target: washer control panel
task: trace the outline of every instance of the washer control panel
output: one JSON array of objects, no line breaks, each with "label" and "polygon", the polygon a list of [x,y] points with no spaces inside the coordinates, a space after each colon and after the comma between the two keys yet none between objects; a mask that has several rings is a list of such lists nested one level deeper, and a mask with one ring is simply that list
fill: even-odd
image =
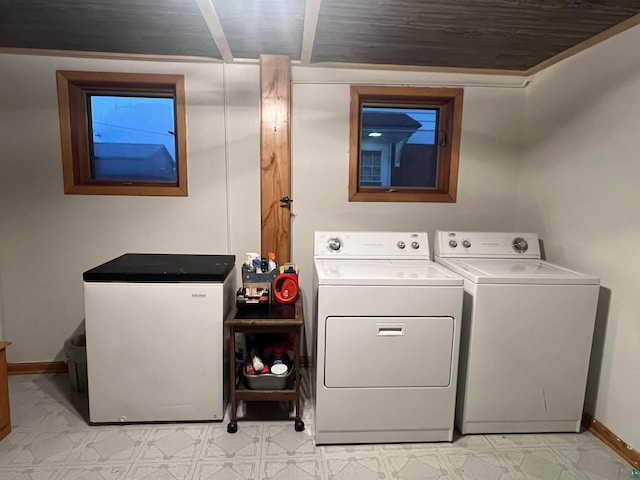
[{"label": "washer control panel", "polygon": [[428,237],[426,232],[340,232],[319,231],[315,233],[314,257],[369,258],[391,258],[429,259]]},{"label": "washer control panel", "polygon": [[434,249],[434,255],[441,257],[482,257],[505,258],[540,258],[540,248],[537,234],[529,233],[478,232],[442,231],[436,231]]}]

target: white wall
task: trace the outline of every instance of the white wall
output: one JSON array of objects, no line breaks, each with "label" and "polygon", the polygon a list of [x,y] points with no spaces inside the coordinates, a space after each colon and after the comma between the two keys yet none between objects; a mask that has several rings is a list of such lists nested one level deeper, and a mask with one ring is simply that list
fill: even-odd
[{"label": "white wall", "polygon": [[245,261],[245,252],[260,252],[261,246],[260,172],[260,125],[259,108],[260,98],[259,65],[225,65],[227,147],[229,207],[229,229],[231,250],[236,256],[238,286],[241,282],[241,264]]},{"label": "white wall", "polygon": [[548,259],[600,277],[602,288],[590,374],[586,410],[635,449],[640,449],[640,293],[640,215],[637,210],[640,203],[640,136],[638,132],[640,99],[640,27],[635,27],[538,74],[527,91],[527,146],[523,158],[520,180],[517,224],[519,228],[538,232],[544,240]]},{"label": "white wall", "polygon": [[[82,272],[101,263],[128,252],[191,253],[226,253],[230,251],[227,224],[227,182],[226,178],[223,67],[219,64],[197,64],[138,62],[10,55],[0,55],[1,74],[0,81],[1,106],[0,111],[1,150],[0,167],[0,276],[2,337],[14,342],[8,350],[9,362],[32,362],[62,359],[61,350],[65,339],[73,333],[83,319]],[[55,73],[56,69],[137,72],[178,73],[185,75],[189,197],[159,197],[64,195],[63,188]]]},{"label": "white wall", "polygon": [[[293,87],[292,92],[292,209],[293,259],[300,267],[300,280],[305,301],[308,343],[313,335],[312,308],[313,239],[315,230],[352,230],[427,231],[432,242],[435,229],[510,230],[514,224],[525,94],[523,88],[511,88],[505,85],[521,85],[524,80],[495,77],[351,70],[329,70],[297,67],[292,70]],[[464,90],[462,133],[457,203],[428,203],[348,202],[349,131],[350,85],[374,82],[395,85],[446,85],[467,84]]]},{"label": "white wall", "polygon": [[[61,349],[65,339],[81,324],[83,313],[81,272],[126,252],[166,252],[233,253],[241,264],[246,251],[260,251],[259,66],[144,62],[13,55],[2,55],[2,102],[0,126],[3,132],[0,202],[0,317],[3,337],[15,342],[8,354],[11,362],[62,360]],[[431,235],[436,228],[508,228],[513,224],[524,95],[521,78],[487,76],[358,71],[296,67],[293,72],[292,152],[293,206],[293,258],[301,267],[302,288],[308,298],[311,289],[313,232],[318,229],[427,230]],[[63,195],[55,75],[57,69],[105,71],[176,73],[185,74],[187,111],[189,198]],[[374,83],[466,86],[457,204],[427,204],[351,203],[347,202],[349,83]],[[312,304],[308,303],[307,324],[311,339]]]}]

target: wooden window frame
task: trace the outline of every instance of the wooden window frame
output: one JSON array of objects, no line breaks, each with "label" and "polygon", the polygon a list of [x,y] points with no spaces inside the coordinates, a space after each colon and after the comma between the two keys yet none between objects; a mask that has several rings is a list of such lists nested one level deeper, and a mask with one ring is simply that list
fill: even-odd
[{"label": "wooden window frame", "polygon": [[[351,85],[350,123],[349,190],[349,201],[358,202],[435,202],[452,203],[456,202],[460,143],[462,124],[463,88],[457,88],[367,86]],[[445,139],[444,146],[439,143],[438,151],[437,186],[431,189],[417,188],[359,187],[360,150],[362,106],[372,104],[386,106],[407,106],[425,108],[438,108],[440,112],[438,139],[443,134]]]},{"label": "wooden window frame", "polygon": [[[162,196],[188,196],[187,175],[186,134],[184,79],[183,75],[117,73],[69,71],[57,71],[57,82],[63,168],[64,194]],[[138,182],[100,181],[92,179],[89,164],[89,147],[88,129],[89,121],[87,109],[86,96],[88,92],[93,93],[130,93],[143,95],[170,94],[174,97],[177,182]]]}]

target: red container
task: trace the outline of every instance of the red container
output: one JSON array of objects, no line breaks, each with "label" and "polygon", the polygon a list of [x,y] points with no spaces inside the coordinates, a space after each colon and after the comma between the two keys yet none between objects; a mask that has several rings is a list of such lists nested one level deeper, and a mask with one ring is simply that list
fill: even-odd
[{"label": "red container", "polygon": [[298,275],[295,273],[281,273],[274,279],[273,286],[273,293],[275,301],[279,303],[291,303],[295,301],[298,295],[299,288],[298,285]]},{"label": "red container", "polygon": [[284,355],[285,351],[284,345],[280,343],[277,343],[272,346],[272,351],[271,353],[273,357],[279,357],[281,360]]}]

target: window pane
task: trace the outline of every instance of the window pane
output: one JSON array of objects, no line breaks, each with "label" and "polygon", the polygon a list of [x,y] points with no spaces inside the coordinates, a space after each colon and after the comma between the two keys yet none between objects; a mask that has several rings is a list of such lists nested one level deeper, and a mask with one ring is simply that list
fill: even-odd
[{"label": "window pane", "polygon": [[176,159],[176,146],[174,116],[174,99],[163,97],[94,95],[88,95],[90,119],[91,178],[95,180],[161,182],[177,182]]},{"label": "window pane", "polygon": [[381,186],[381,165],[382,151],[361,151],[360,184],[366,186]]},{"label": "window pane", "polygon": [[[437,137],[439,112],[438,108],[421,108],[374,106],[364,105],[361,112],[361,165],[366,166],[365,159],[368,152],[378,152],[379,156],[378,166],[379,173],[377,186],[395,188],[435,188],[437,184]],[[362,170],[359,186],[373,186],[372,180],[364,178]]]}]

